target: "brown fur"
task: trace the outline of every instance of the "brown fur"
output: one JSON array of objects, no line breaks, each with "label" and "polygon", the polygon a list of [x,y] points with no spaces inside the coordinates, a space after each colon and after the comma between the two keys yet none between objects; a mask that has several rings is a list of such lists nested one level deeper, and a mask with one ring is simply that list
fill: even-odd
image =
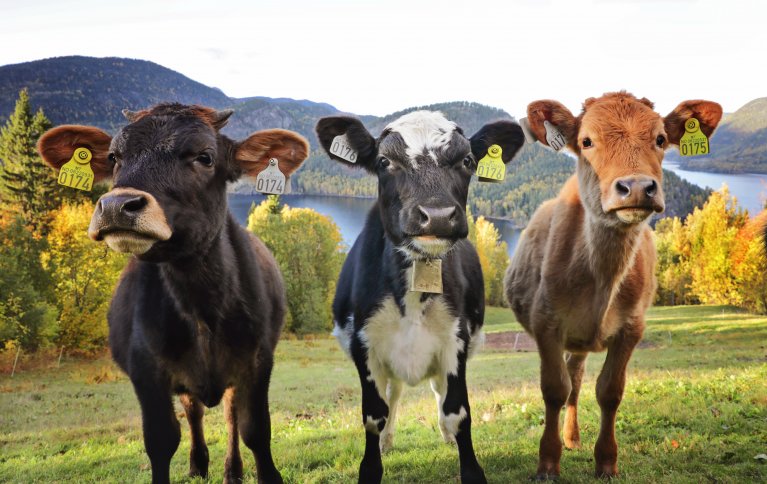
[{"label": "brown fur", "polygon": [[[617,476],[617,446],[614,430],[616,413],[623,394],[626,368],[633,349],[640,340],[645,326],[645,313],[654,297],[656,256],[651,229],[643,220],[633,223],[623,221],[613,212],[624,207],[611,194],[617,178],[638,176],[657,181],[659,191],[652,209],[662,209],[661,163],[667,143],[658,148],[656,138],[661,135],[674,142],[679,140],[666,132],[682,126],[689,117],[695,116],[709,135],[718,123],[721,109],[716,103],[697,101],[682,102],[665,120],[652,110],[652,103],[622,91],[587,100],[577,119],[561,103],[546,100],[530,103],[528,117],[532,133],[545,145],[544,119],[551,122],[566,136],[569,148],[578,156],[577,173],[565,183],[557,198],[546,202],[537,210],[524,233],[505,276],[506,295],[520,323],[537,341],[541,362],[541,388],[546,406],[545,427],[539,450],[538,477],[559,476],[562,444],[559,433],[559,414],[563,405],[567,404],[564,431],[565,445],[571,449],[581,447],[576,409],[587,352],[608,350],[608,355],[597,382],[597,399],[602,411],[600,432],[595,447],[596,475]],[[583,139],[589,137],[593,147],[583,148]]]},{"label": "brown fur", "polygon": [[287,176],[296,170],[308,155],[309,151],[308,142],[303,138],[290,131],[279,129],[270,129],[256,132],[240,144],[235,157],[242,167],[244,173],[254,176],[266,168],[270,158],[276,158],[279,162],[279,168]]}]

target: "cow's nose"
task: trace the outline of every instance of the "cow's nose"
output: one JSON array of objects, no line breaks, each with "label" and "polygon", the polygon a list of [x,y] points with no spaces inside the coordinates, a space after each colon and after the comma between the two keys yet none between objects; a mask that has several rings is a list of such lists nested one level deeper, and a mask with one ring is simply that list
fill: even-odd
[{"label": "cow's nose", "polygon": [[457,212],[455,206],[447,207],[430,207],[418,205],[417,209],[419,217],[419,223],[422,233],[430,235],[445,235],[450,233],[455,225],[457,220]]},{"label": "cow's nose", "polygon": [[102,216],[117,217],[128,217],[132,218],[138,216],[148,203],[147,199],[141,195],[128,194],[130,195],[114,195],[102,197],[99,201],[96,209]]},{"label": "cow's nose", "polygon": [[628,178],[620,179],[615,182],[615,190],[618,196],[624,199],[630,198],[633,193],[636,198],[640,198],[644,197],[651,198],[655,197],[658,191],[658,187],[657,183],[654,179],[638,178],[634,177],[632,178]]}]

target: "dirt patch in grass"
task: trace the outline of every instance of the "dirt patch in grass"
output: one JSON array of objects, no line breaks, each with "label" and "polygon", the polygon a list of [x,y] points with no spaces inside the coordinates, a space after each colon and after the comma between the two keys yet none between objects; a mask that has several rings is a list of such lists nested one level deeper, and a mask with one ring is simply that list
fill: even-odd
[{"label": "dirt patch in grass", "polygon": [[507,332],[487,333],[485,340],[485,347],[492,350],[511,351],[528,352],[537,351],[537,346],[533,338],[523,331],[505,331]]}]

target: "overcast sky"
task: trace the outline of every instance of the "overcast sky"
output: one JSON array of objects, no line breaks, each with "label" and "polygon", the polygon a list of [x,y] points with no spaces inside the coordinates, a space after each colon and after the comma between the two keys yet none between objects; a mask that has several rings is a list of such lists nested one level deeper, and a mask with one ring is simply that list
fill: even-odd
[{"label": "overcast sky", "polygon": [[194,1],[0,0],[0,66],[62,55],[115,56],[151,60],[235,97],[253,96],[288,97],[326,102],[348,112],[381,115],[411,106],[466,99],[502,108],[521,117],[528,102],[542,98],[556,98],[576,112],[585,98],[621,88],[655,101],[659,112],[666,113],[685,98],[705,98],[720,102],[729,113],[752,99],[767,96],[767,1],[651,0],[552,1],[540,0],[512,1],[330,0],[233,2],[221,0]]}]

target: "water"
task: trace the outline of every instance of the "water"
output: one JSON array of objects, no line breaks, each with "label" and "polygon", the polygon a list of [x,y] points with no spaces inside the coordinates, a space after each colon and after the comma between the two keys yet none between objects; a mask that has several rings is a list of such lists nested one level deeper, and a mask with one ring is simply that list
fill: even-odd
[{"label": "water", "polygon": [[726,174],[681,170],[676,162],[664,162],[664,168],[668,169],[684,179],[703,188],[707,187],[716,190],[721,188],[726,183],[731,194],[735,196],[740,206],[747,209],[750,215],[754,216],[763,209],[767,200],[767,175],[755,174]]},{"label": "water", "polygon": [[[283,195],[281,199],[282,203],[294,207],[310,208],[333,219],[338,226],[345,244],[350,247],[359,234],[364,224],[367,214],[374,202],[374,199],[343,197],[336,197],[313,195]],[[238,221],[245,226],[247,222],[247,216],[252,203],[260,204],[266,198],[261,195],[251,195],[229,194],[229,201],[230,209]],[[521,231],[508,221],[491,219],[501,234],[501,239],[507,243],[510,256],[516,246]]]}]

